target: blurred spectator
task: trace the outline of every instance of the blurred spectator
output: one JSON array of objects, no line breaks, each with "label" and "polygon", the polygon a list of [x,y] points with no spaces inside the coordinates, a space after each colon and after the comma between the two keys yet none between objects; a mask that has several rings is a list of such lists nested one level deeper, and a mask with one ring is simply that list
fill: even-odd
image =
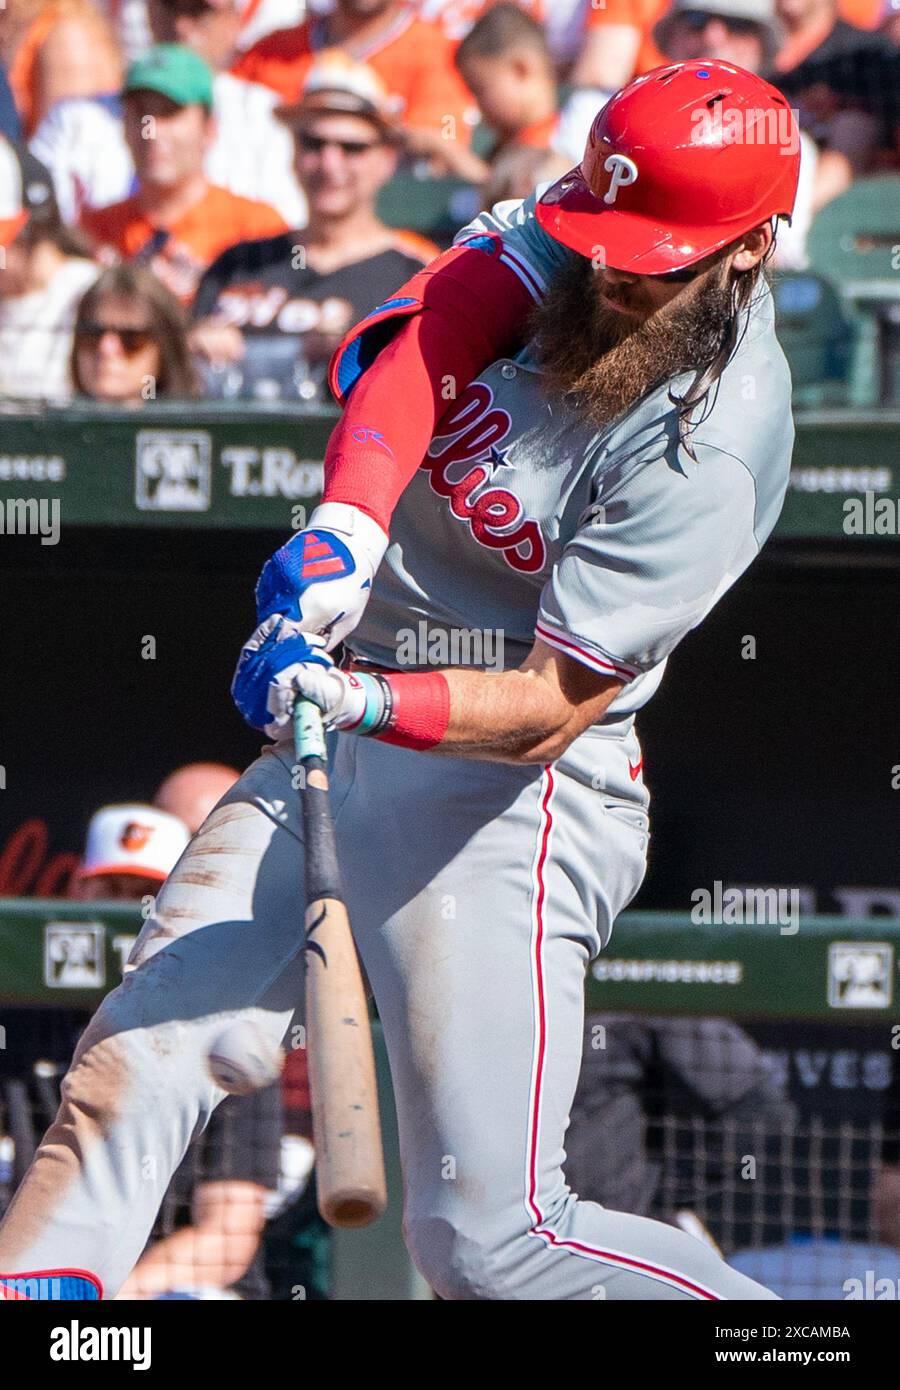
[{"label": "blurred spectator", "polygon": [[258,199],[276,208],[289,225],[300,225],[305,219],[305,202],[297,185],[293,169],[293,147],[288,133],[273,115],[279,97],[264,85],[237,77],[227,70],[233,58],[245,7],[241,0],[149,0],[152,30],[156,42],[181,43],[199,54],[215,72],[214,86],[214,113],[217,131],[208,153],[205,170],[210,181],[243,196]]},{"label": "blurred spectator", "polygon": [[[325,56],[311,69],[301,101],[282,109],[283,118],[294,133],[298,175],[310,207],[306,230],[233,246],[212,265],[200,284],[194,307],[195,324],[190,345],[219,370],[238,362],[243,379],[227,390],[247,394],[277,391],[309,399],[323,396],[328,360],[346,330],[384,299],[437,252],[437,248],[415,241],[383,224],[376,213],[377,192],[395,173],[402,136],[393,120],[384,87],[372,70],[335,54]],[[211,376],[208,389],[218,390]]]},{"label": "blurred spectator", "polygon": [[130,63],[142,54],[152,43],[147,12],[147,0],[97,0],[116,38],[120,53],[126,63]]},{"label": "blurred spectator", "polygon": [[[431,22],[437,22],[450,39],[456,42],[462,39],[491,7],[503,0],[420,0],[419,11],[421,17]],[[537,22],[542,23],[546,17],[548,5],[552,6],[557,0],[515,0],[519,7]]]},{"label": "blurred spectator", "polygon": [[310,67],[320,50],[336,46],[350,57],[373,66],[396,104],[396,113],[406,129],[408,153],[430,159],[433,174],[450,173],[477,182],[485,173],[482,163],[471,153],[469,117],[472,101],[453,64],[454,46],[438,26],[420,19],[411,0],[337,0],[334,12],[264,38],[238,60],[233,69],[238,75],[271,86],[287,103],[298,100]]},{"label": "blurred spectator", "polygon": [[581,51],[586,14],[591,0],[551,0],[544,17],[544,23],[551,51],[558,70],[561,76],[567,78]]},{"label": "blurred spectator", "polygon": [[537,186],[554,182],[570,170],[575,162],[571,158],[556,151],[529,147],[515,147],[501,154],[493,161],[489,178],[482,190],[482,201],[486,207],[493,207],[496,203],[527,198]]},{"label": "blurred spectator", "polygon": [[637,75],[665,62],[652,37],[653,26],[668,7],[669,0],[603,0],[603,4],[587,3],[571,18],[580,20],[581,28],[577,52],[567,77],[571,90],[560,117],[564,126],[585,135],[594,117],[614,92]]},{"label": "blurred spectator", "polygon": [[900,0],[884,0],[880,23],[880,32],[894,43],[900,46]]},{"label": "blurred spectator", "polygon": [[11,400],[65,402],[71,395],[69,364],[76,305],[98,273],[85,238],[62,223],[55,205],[49,174],[29,153],[0,137],[0,245],[3,249],[0,283],[0,396]]},{"label": "blurred spectator", "polygon": [[137,190],[132,196],[105,208],[84,210],[81,221],[101,251],[148,264],[182,302],[190,302],[203,271],[226,247],[251,238],[271,235],[286,228],[284,220],[267,204],[243,198],[209,182],[202,167],[214,134],[212,72],[197,54],[181,45],[158,45],[129,69],[124,91],[125,135],[137,172]]},{"label": "blurred spectator", "polygon": [[72,885],[71,896],[82,901],[142,900],[146,896],[152,897],[163,883],[187,845],[189,837],[186,825],[176,817],[140,803],[103,806],[90,818],[82,863]]},{"label": "blurred spectator", "polygon": [[[269,33],[297,24],[303,19],[306,7],[305,0],[239,0],[239,25],[235,45],[236,51],[242,51]],[[141,56],[153,42],[147,0],[98,0],[117,36],[120,49],[128,64]]]},{"label": "blurred spectator", "polygon": [[694,0],[675,0],[654,28],[653,37],[669,61],[717,60],[731,62],[752,72],[759,73],[771,67],[783,38],[775,18],[774,0],[710,0],[704,5]]},{"label": "blurred spectator", "polygon": [[279,1082],[245,1097],[227,1096],[213,1113],[205,1130],[193,1140],[169,1186],[147,1247],[117,1296],[117,1300],[172,1297],[203,1299],[223,1297],[223,1290],[245,1299],[268,1300],[273,1294],[265,1271],[262,1241],[268,1208],[279,1185],[279,1162],[284,1121]]},{"label": "blurred spectator", "polygon": [[301,23],[315,6],[304,0],[242,0],[240,8],[240,27],[236,47],[238,52],[244,52],[270,33],[293,27]]},{"label": "blurred spectator", "polygon": [[121,96],[114,95],[67,99],[56,103],[42,121],[30,142],[30,150],[49,169],[61,214],[68,223],[78,224],[85,207],[100,208],[121,200],[130,194],[134,185],[134,166],[124,135]]},{"label": "blurred spectator", "polygon": [[20,143],[22,139],[22,126],[5,70],[0,64],[0,135],[14,144]]},{"label": "blurred spectator", "polygon": [[[738,1154],[757,1151],[753,1144],[762,1126],[776,1134],[793,1123],[794,1112],[781,1079],[755,1042],[734,1022],[712,1018],[640,1018],[628,1015],[586,1015],[582,1066],[565,1141],[567,1181],[579,1197],[612,1208],[682,1224],[679,1217],[696,1199],[737,1180],[715,1130],[705,1132],[701,1171],[689,1142],[700,1121],[728,1122],[734,1137],[732,1146]],[[659,1119],[669,1127],[659,1133]]]},{"label": "blurred spectator", "polygon": [[606,0],[602,5],[589,4],[585,13],[583,40],[580,54],[573,68],[570,79],[574,87],[594,89],[606,98],[635,76],[662,64],[665,60],[653,37],[653,26],[668,8],[669,0]]},{"label": "blurred spectator", "polygon": [[881,1158],[874,1185],[873,1199],[876,1209],[877,1230],[882,1240],[900,1250],[900,1056],[897,1048],[892,1048],[891,1059],[891,1079],[887,1090],[884,1123],[885,1130]]},{"label": "blurred spectator", "polygon": [[187,344],[183,312],[178,302],[148,268],[127,264],[107,269],[87,292],[78,308],[72,353],[72,380],[80,395],[115,405],[139,407],[154,398],[186,399],[196,394],[196,379]]},{"label": "blurred spectator", "polygon": [[[228,72],[240,23],[240,0],[151,0],[149,13],[156,42],[177,42],[195,51],[214,70],[213,95],[214,126],[203,169],[209,181],[238,195],[263,201],[275,208],[289,225],[303,225],[306,214],[305,201],[293,173],[293,147],[289,134],[274,117],[277,95],[261,84],[245,81]],[[125,199],[133,190],[134,166],[124,133],[120,96],[60,101],[45,118],[31,143],[32,151],[50,168],[62,214],[70,221],[77,221],[85,204],[97,208]]]},{"label": "blurred spectator", "polygon": [[519,147],[557,149],[570,157],[570,165],[581,161],[587,132],[583,129],[568,145],[560,128],[556,75],[543,26],[514,3],[497,3],[488,8],[460,44],[456,54],[456,65],[478,104],[483,118],[499,138],[490,159]]},{"label": "blurred spectator", "polygon": [[836,0],[776,0],[776,11],[786,36],[774,64],[776,83],[798,109],[801,125],[815,138],[822,150],[816,193],[817,208],[847,188],[854,177],[867,172],[878,149],[892,144],[891,122],[896,112],[898,72],[896,48],[886,36],[853,25],[840,18]]},{"label": "blurred spectator", "polygon": [[[655,27],[654,38],[672,61],[713,60],[730,62],[756,73],[762,72],[773,60],[782,39],[775,17],[774,0],[710,0],[707,7],[698,7],[698,0],[674,0],[672,7]],[[786,219],[779,223],[771,264],[776,269],[801,269],[807,266],[806,240],[817,203],[818,150],[810,135],[800,132],[801,168],[795,208],[789,224]]]},{"label": "blurred spectator", "polygon": [[121,82],[121,65],[115,39],[104,17],[89,0],[6,0],[0,12],[0,56],[5,66],[26,136],[33,134],[40,121],[56,101],[73,96],[88,96],[117,90]]},{"label": "blurred spectator", "polygon": [[840,18],[852,24],[862,28],[874,30],[879,27],[882,19],[883,4],[882,0],[838,0],[838,11]]},{"label": "blurred spectator", "polygon": [[191,835],[195,834],[219,801],[241,776],[236,769],[218,763],[198,762],[180,767],[164,779],[153,798],[154,806],[181,819],[186,825]]}]

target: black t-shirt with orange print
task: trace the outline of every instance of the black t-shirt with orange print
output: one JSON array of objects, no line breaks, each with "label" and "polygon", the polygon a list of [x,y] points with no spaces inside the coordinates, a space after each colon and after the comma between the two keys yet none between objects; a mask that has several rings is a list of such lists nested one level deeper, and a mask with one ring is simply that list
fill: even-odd
[{"label": "black t-shirt with orange print", "polygon": [[233,246],[216,259],[202,278],[192,309],[194,320],[211,316],[240,329],[246,335],[303,335],[312,333],[339,337],[419,270],[424,262],[398,246],[324,274],[305,266],[300,232],[290,232]]}]

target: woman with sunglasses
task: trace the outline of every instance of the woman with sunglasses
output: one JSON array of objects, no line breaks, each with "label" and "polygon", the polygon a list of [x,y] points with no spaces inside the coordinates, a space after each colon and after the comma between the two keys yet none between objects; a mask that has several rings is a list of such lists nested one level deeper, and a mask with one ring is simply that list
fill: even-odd
[{"label": "woman with sunglasses", "polygon": [[149,269],[128,262],[105,271],[81,300],[76,318],[71,363],[72,378],[77,392],[82,396],[123,406],[141,406],[147,401],[164,397],[182,399],[196,395],[196,380],[187,343],[183,314],[180,304]]}]

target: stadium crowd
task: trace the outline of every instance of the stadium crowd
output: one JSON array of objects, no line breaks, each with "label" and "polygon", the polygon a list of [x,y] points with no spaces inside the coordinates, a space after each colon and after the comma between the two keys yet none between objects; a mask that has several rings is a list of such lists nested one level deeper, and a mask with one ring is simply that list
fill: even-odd
[{"label": "stadium crowd", "polygon": [[807,234],[817,212],[862,177],[899,172],[900,154],[900,0],[305,0],[8,0],[0,14],[0,398],[7,410],[66,404],[79,397],[135,408],[160,397],[327,401],[327,362],[344,332],[448,243],[453,214],[440,227],[404,226],[406,180],[422,180],[464,220],[481,206],[526,195],[579,162],[591,121],[610,94],[632,77],[669,60],[720,58],[765,75],[788,95],[801,129],[801,185],[793,223],[780,229],[774,267],[801,271],[807,264]]}]

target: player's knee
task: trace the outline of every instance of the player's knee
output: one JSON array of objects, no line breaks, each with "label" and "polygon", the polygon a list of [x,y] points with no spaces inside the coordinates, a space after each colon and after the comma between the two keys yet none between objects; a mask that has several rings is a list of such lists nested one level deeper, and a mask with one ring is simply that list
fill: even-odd
[{"label": "player's knee", "polygon": [[511,1286],[511,1275],[516,1263],[515,1250],[518,1239],[528,1239],[523,1232],[503,1240],[492,1241],[478,1226],[444,1217],[424,1216],[405,1219],[404,1230],[408,1251],[418,1271],[434,1291],[443,1299],[458,1301],[469,1300],[504,1300],[515,1296]]},{"label": "player's knee", "polygon": [[486,1269],[483,1246],[477,1239],[465,1235],[452,1221],[442,1217],[423,1217],[407,1220],[404,1227],[407,1245],[412,1259],[418,1271],[430,1286],[444,1300],[477,1300],[491,1297],[485,1286]]},{"label": "player's knee", "polygon": [[100,1129],[123,1114],[139,1112],[161,1094],[179,1094],[189,1089],[188,1077],[191,1070],[173,1031],[174,1025],[140,1026],[145,1021],[121,987],[109,995],[102,1003],[79,1040],[70,1067],[62,1084],[62,1098],[70,1106],[87,1114]]}]

